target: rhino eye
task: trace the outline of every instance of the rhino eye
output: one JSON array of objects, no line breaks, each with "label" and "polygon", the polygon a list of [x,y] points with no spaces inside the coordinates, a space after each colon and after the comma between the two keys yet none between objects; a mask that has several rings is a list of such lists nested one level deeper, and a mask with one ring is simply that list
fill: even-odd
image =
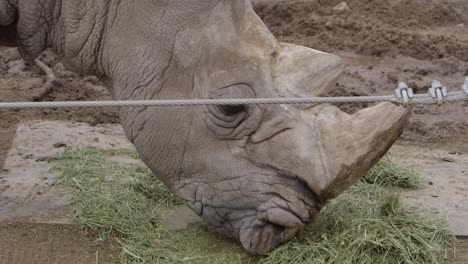
[{"label": "rhino eye", "polygon": [[227,116],[233,116],[246,111],[246,106],[244,105],[220,105],[218,107],[222,114],[226,115]]},{"label": "rhino eye", "polygon": [[[225,139],[240,139],[249,135],[255,131],[260,123],[262,116],[262,112],[259,107],[250,106],[242,104],[209,105],[206,109],[205,120],[209,130],[215,134],[218,138]],[[256,98],[256,94],[252,87],[247,84],[243,84],[241,83],[220,88],[210,91],[209,98],[229,99],[232,98],[238,99],[243,98]]]}]

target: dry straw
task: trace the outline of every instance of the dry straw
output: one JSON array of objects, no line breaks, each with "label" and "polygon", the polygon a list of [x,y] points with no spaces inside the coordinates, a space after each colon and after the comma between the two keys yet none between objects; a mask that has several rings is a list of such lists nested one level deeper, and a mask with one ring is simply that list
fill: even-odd
[{"label": "dry straw", "polygon": [[410,170],[400,167],[392,159],[385,159],[371,171],[368,177],[335,200],[330,202],[313,224],[307,227],[297,238],[282,246],[266,256],[254,257],[247,255],[236,242],[228,241],[202,224],[197,224],[179,232],[169,232],[161,227],[162,212],[177,205],[181,202],[142,165],[119,165],[110,158],[114,156],[137,157],[133,150],[105,151],[93,149],[67,150],[58,160],[58,164],[54,169],[62,174],[63,183],[73,189],[73,200],[77,223],[86,228],[100,231],[101,238],[114,237],[118,240],[122,248],[121,263],[281,263],[406,263],[451,263],[454,257],[454,236],[448,231],[446,221],[429,216],[408,208],[401,203],[397,187],[413,188],[420,187],[420,179]]}]

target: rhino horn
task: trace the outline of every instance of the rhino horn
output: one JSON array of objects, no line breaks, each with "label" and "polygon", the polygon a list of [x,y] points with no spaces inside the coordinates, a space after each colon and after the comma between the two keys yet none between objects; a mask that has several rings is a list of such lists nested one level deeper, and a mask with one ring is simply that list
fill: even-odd
[{"label": "rhino horn", "polygon": [[344,70],[344,64],[341,58],[335,55],[305,47],[286,43],[280,43],[280,51],[277,62],[274,68],[274,77],[276,84],[275,86],[281,89],[280,94],[287,97],[312,97],[326,95],[335,85],[337,80],[342,74]]},{"label": "rhino horn", "polygon": [[316,172],[321,174],[322,184],[321,196],[325,200],[334,198],[360,179],[389,149],[402,133],[404,126],[410,117],[411,109],[396,106],[391,103],[383,103],[376,106],[362,110],[352,115],[343,112],[336,107],[325,105],[315,107],[302,112],[304,119],[312,123],[311,127],[316,138],[315,142],[313,167],[320,168]]},{"label": "rhino horn", "polygon": [[[376,106],[362,110],[352,115],[342,112],[339,108],[328,105],[317,105],[303,110],[295,128],[285,134],[281,140],[286,141],[290,138],[298,139],[298,144],[291,144],[291,149],[283,153],[295,153],[299,150],[298,158],[293,161],[290,157],[279,155],[275,162],[281,164],[280,167],[302,176],[307,183],[323,196],[323,200],[332,199],[338,195],[364,175],[388,150],[401,134],[404,126],[409,118],[411,110],[396,106],[391,103],[384,103]],[[327,95],[335,86],[336,82],[344,70],[344,63],[340,57],[305,47],[280,42],[280,52],[274,67],[274,77],[276,89],[282,97],[311,97]],[[272,128],[258,130],[272,130]]]}]

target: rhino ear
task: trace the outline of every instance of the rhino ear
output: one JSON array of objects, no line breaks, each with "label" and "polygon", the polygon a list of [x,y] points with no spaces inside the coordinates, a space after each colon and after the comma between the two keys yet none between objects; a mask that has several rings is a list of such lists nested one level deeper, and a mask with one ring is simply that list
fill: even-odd
[{"label": "rhino ear", "polygon": [[280,94],[287,97],[309,97],[322,96],[326,94],[335,86],[336,82],[343,72],[344,68],[344,64],[341,58],[335,55],[304,47],[286,43],[280,43],[280,50],[278,58],[274,64],[274,72],[273,76],[275,81],[275,86]]}]

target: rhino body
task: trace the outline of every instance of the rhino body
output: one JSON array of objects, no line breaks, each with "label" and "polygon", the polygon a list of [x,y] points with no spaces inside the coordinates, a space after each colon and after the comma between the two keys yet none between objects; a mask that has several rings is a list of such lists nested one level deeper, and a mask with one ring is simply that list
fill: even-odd
[{"label": "rhino body", "polygon": [[[409,114],[409,110],[385,103],[349,115],[332,106],[322,105],[305,107],[293,106],[242,106],[174,107],[165,108],[145,107],[120,109],[121,121],[128,138],[135,145],[140,156],[156,175],[193,210],[217,230],[239,241],[246,250],[254,254],[263,254],[293,237],[302,226],[313,221],[327,201],[335,197],[356,181],[383,156],[400,134]],[[47,47],[55,51],[69,68],[78,72],[94,74],[104,80],[114,98],[119,100],[217,98],[311,97],[325,95],[335,84],[343,69],[343,64],[339,57],[300,46],[278,42],[254,11],[250,1],[243,0],[0,0],[0,44],[17,46],[24,59],[34,61]]]}]

